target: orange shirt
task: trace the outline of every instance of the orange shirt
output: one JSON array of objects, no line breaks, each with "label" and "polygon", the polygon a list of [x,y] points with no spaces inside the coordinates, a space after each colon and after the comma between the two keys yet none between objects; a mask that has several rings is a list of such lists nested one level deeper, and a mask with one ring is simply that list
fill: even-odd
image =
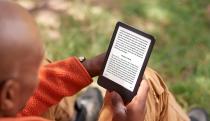
[{"label": "orange shirt", "polygon": [[7,118],[0,118],[0,121],[49,121],[49,120],[39,117],[31,116],[27,116],[29,117],[21,117]]},{"label": "orange shirt", "polygon": [[[37,89],[35,90],[34,94],[30,98],[22,112],[17,115],[22,117],[14,118],[0,118],[0,121],[46,121],[48,120],[38,117],[31,117],[34,116],[38,116],[46,112],[49,107],[58,103],[63,97],[67,96],[71,96],[73,95],[91,83],[92,81],[91,77],[81,63],[74,57],[70,57],[70,58],[43,66],[40,68],[39,77],[40,82]],[[31,116],[29,117],[23,117],[25,116]]]}]

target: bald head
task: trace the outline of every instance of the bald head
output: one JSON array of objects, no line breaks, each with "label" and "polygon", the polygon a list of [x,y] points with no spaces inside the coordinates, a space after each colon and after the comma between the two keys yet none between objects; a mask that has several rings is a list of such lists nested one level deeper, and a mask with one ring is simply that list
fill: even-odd
[{"label": "bald head", "polygon": [[11,78],[15,78],[21,75],[22,72],[27,71],[28,71],[28,69],[32,70],[33,68],[37,68],[41,61],[43,52],[42,51],[42,46],[39,34],[34,21],[31,15],[24,9],[18,5],[7,1],[3,1],[1,0],[0,3],[0,80],[3,80]]},{"label": "bald head", "polygon": [[37,83],[38,69],[42,60],[43,54],[43,50],[41,40],[35,23],[32,16],[23,8],[16,4],[6,1],[0,0],[0,116],[13,116],[24,106],[26,102],[29,97],[33,92],[35,88]]}]

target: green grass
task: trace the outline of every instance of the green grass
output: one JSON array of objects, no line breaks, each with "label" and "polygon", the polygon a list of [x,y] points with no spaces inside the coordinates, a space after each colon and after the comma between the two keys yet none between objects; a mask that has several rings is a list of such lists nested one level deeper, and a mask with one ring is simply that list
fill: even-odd
[{"label": "green grass", "polygon": [[99,6],[101,10],[99,14],[94,14],[91,10],[95,7],[87,3],[87,11],[85,11],[86,18],[82,21],[75,20],[74,16],[67,16],[61,15],[61,28],[60,26],[61,39],[57,41],[52,41],[46,38],[47,56],[55,60],[63,59],[69,56],[79,56],[83,55],[89,57],[96,55],[106,50],[115,24],[118,20],[123,21],[138,28],[154,35],[157,41],[154,50],[150,59],[149,65],[160,73],[167,81],[167,83],[170,89],[175,95],[180,104],[187,110],[193,107],[204,107],[210,114],[210,104],[209,106],[210,95],[210,21],[207,14],[207,7],[210,2],[207,0],[153,0],[142,1],[136,0],[122,0],[119,8],[115,9],[106,9]]}]

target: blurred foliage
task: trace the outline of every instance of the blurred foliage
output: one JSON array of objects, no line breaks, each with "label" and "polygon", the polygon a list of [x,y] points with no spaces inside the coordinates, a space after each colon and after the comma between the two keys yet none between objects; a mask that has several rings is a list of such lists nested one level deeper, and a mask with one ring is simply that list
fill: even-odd
[{"label": "blurred foliage", "polygon": [[[96,4],[91,4],[91,2],[77,1],[71,1],[72,3],[77,5],[77,13],[84,15],[83,19],[78,19],[73,15],[59,14],[61,25],[58,30],[62,36],[57,40],[51,40],[42,32],[45,41],[47,56],[52,59],[55,60],[63,59],[70,56],[83,56],[92,57],[102,52],[106,51],[116,22],[121,21],[125,22],[139,29],[154,35],[157,41],[149,62],[149,65],[162,75],[166,81],[170,89],[175,95],[180,104],[187,110],[193,107],[203,107],[210,112],[210,107],[209,103],[210,97],[210,25],[209,13],[207,11],[210,4],[210,0],[132,0],[116,0],[115,2]],[[114,8],[113,4],[118,4]],[[42,29],[41,24],[40,27]]]}]

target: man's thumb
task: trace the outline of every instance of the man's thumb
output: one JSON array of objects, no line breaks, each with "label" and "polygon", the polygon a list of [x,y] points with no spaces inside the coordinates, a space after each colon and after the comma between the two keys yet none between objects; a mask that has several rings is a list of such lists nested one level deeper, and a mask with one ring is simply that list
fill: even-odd
[{"label": "man's thumb", "polygon": [[122,99],[120,95],[117,93],[113,91],[112,93],[111,91],[111,100],[113,112],[113,121],[122,121],[126,119],[126,107],[125,107]]}]

